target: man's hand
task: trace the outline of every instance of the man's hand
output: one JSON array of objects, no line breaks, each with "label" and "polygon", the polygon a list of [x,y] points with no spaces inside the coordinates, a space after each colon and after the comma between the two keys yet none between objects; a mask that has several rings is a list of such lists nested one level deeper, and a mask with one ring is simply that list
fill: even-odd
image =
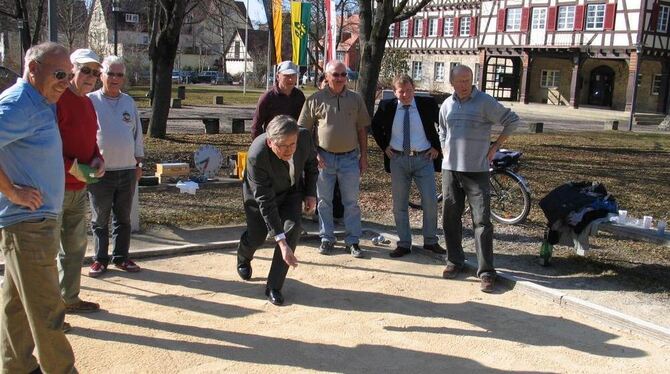
[{"label": "man's hand", "polygon": [[323,159],[319,153],[317,153],[317,157],[318,167],[320,169],[324,169],[326,166],[325,160]]},{"label": "man's hand", "polygon": [[33,188],[24,186],[13,185],[12,191],[6,194],[7,198],[14,204],[26,207],[32,211],[34,211],[42,206],[43,202],[41,193],[37,190]]},{"label": "man's hand", "polygon": [[314,213],[316,206],[316,197],[312,196],[306,196],[304,199],[304,212],[309,215]]},{"label": "man's hand", "polygon": [[439,151],[432,147],[431,147],[429,151],[428,149],[427,156],[432,160],[436,159],[439,155]]},{"label": "man's hand", "polygon": [[359,164],[360,174],[363,175],[367,169],[368,167],[368,163],[367,154],[363,153],[362,153],[359,160]]},{"label": "man's hand", "polygon": [[278,242],[278,244],[282,253],[282,257],[286,264],[293,267],[297,267],[298,265],[298,261],[296,257],[294,256],[293,251],[289,246],[286,240],[284,239],[283,239]]},{"label": "man's hand", "polygon": [[487,158],[489,163],[492,162],[493,159],[499,147],[498,146],[495,142],[490,145],[487,155]]},{"label": "man's hand", "polygon": [[394,154],[394,152],[390,145],[389,146],[388,145],[384,151],[384,152],[389,159],[392,159]]},{"label": "man's hand", "polygon": [[93,175],[97,178],[101,178],[105,173],[105,166],[104,161],[100,158],[97,157],[93,159],[89,165],[91,167],[95,169],[96,169],[95,175]]}]

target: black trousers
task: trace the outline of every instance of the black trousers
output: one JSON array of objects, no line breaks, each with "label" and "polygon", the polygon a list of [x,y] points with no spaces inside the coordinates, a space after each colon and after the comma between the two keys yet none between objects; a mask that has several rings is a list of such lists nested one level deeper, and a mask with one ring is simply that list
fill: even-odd
[{"label": "black trousers", "polygon": [[[267,235],[269,230],[260,212],[258,205],[254,202],[244,204],[247,224],[247,228],[241,237],[237,252],[237,260],[238,264],[250,262],[253,258],[255,251],[266,242]],[[291,249],[295,251],[301,232],[302,193],[298,192],[291,192],[276,198],[279,213],[282,221],[287,242]],[[289,267],[283,260],[281,251],[278,245],[275,245],[275,249],[271,266],[267,281],[267,288],[281,290],[288,271]]]}]

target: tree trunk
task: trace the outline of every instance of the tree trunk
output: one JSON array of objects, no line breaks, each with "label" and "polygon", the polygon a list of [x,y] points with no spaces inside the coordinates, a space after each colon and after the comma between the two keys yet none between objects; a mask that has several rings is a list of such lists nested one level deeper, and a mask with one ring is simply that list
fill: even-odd
[{"label": "tree trunk", "polygon": [[[171,74],[173,69],[175,54],[171,56],[167,53],[170,47],[165,47],[159,44],[157,56],[153,59],[151,63],[154,74],[152,113],[149,129],[149,137],[164,139],[166,135],[167,122],[169,115],[172,83]],[[173,48],[176,50],[176,44]]]},{"label": "tree trunk", "polygon": [[360,69],[358,91],[362,96],[371,117],[373,115],[375,100],[376,90],[378,83],[379,75],[386,42],[386,38],[378,38],[364,44],[361,39],[361,47],[362,51],[360,65]]}]

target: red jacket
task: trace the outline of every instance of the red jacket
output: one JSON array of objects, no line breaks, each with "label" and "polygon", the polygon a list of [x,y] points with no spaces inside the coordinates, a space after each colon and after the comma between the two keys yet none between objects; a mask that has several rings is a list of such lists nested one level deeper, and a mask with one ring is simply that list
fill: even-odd
[{"label": "red jacket", "polygon": [[57,110],[58,124],[62,141],[63,153],[65,168],[66,179],[65,186],[66,190],[82,190],[86,185],[70,174],[69,170],[74,160],[77,159],[79,163],[90,164],[91,161],[97,157],[102,159],[97,143],[97,132],[98,128],[97,119],[93,104],[89,98],[85,96],[78,96],[68,88],[62,95],[57,103]]}]

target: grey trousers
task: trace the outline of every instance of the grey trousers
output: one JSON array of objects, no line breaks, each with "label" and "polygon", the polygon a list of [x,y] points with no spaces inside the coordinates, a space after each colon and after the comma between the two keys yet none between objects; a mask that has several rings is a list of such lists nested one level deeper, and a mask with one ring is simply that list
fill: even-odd
[{"label": "grey trousers", "polygon": [[60,288],[63,299],[66,304],[73,304],[80,301],[79,296],[80,290],[82,262],[87,248],[87,237],[86,228],[87,226],[86,215],[88,208],[88,201],[86,189],[80,190],[66,190],[64,195],[63,210],[60,217],[60,248],[57,259]]},{"label": "grey trousers", "polygon": [[58,276],[55,257],[58,251],[59,235],[59,227],[56,219],[38,219],[19,223],[0,229],[0,247],[5,259],[5,275],[2,290],[0,334],[0,348],[2,363],[2,373],[28,373],[38,368],[38,363],[33,353],[35,348],[40,359],[39,365],[44,373],[75,373],[73,351],[62,329],[65,315],[65,309],[58,286]]},{"label": "grey trousers", "polygon": [[[268,228],[257,204],[254,202],[244,204],[247,224],[247,228],[241,237],[237,253],[237,259],[238,265],[244,263],[250,263],[256,250],[265,243],[268,232]],[[301,223],[302,193],[297,192],[293,192],[278,198],[277,205],[280,216],[283,223],[284,230],[289,247],[295,251],[301,232]],[[267,288],[281,290],[287,274],[289,267],[284,261],[279,246],[275,245],[273,258],[267,281]]]},{"label": "grey trousers", "polygon": [[465,260],[462,244],[462,216],[465,206],[464,200],[467,196],[470,207],[474,230],[475,245],[478,262],[477,276],[487,273],[495,274],[493,262],[493,228],[490,217],[490,197],[489,172],[459,172],[447,170],[442,170],[443,206],[443,226],[447,250],[447,262],[461,267]]}]

